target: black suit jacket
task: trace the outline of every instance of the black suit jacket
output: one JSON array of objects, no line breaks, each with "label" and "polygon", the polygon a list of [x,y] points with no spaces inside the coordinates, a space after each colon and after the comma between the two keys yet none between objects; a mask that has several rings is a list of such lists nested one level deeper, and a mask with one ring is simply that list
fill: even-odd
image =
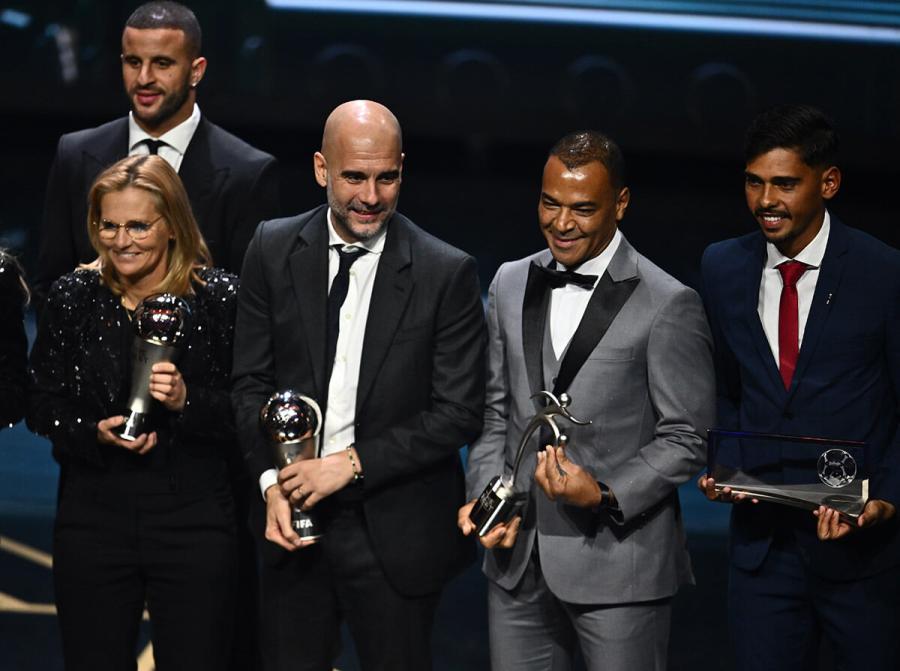
[{"label": "black suit jacket", "polygon": [[191,329],[176,361],[187,388],[187,402],[182,413],[169,412],[160,404],[153,402],[153,426],[158,435],[158,445],[144,456],[97,442],[97,422],[124,411],[130,394],[133,329],[119,298],[100,282],[98,271],[81,269],[60,278],[52,287],[30,356],[27,420],[30,430],[51,440],[54,455],[66,474],[64,486],[102,485],[102,489],[133,494],[198,494],[227,490],[227,463],[237,449],[229,391],[237,278],[217,269],[203,269],[200,276],[206,284],[194,286],[195,293],[184,296],[191,309]]},{"label": "black suit jacket", "polygon": [[[279,191],[276,160],[202,117],[183,159],[179,173],[191,202],[192,209],[212,254],[214,265],[233,273],[239,272],[246,248],[258,222],[279,215]],[[128,155],[128,118],[124,117],[94,128],[61,135],[48,182],[34,287],[37,309],[41,310],[47,291],[55,279],[98,256],[90,244],[87,232],[87,198],[92,183],[102,170]]]},{"label": "black suit jacket", "polygon": [[[363,503],[370,536],[390,582],[400,592],[412,595],[434,592],[473,555],[471,543],[463,539],[456,526],[457,511],[465,496],[458,449],[476,437],[481,429],[484,397],[484,319],[475,259],[427,234],[398,213],[389,222],[384,250],[377,269],[365,332],[356,405],[355,444],[364,468]],[[322,206],[303,215],[261,223],[250,245],[244,263],[237,318],[233,397],[240,440],[253,479],[274,465],[258,427],[258,410],[273,391],[292,387],[325,403],[326,302],[328,286],[328,254],[327,207]],[[264,540],[266,561],[278,561],[284,551]],[[262,538],[264,508],[261,497],[254,524]]]},{"label": "black suit jacket", "polygon": [[[725,428],[792,435],[808,435],[867,442],[860,468],[870,482],[869,497],[888,501],[900,508],[900,272],[900,252],[859,231],[846,226],[832,216],[830,232],[790,389],[785,389],[758,315],[759,286],[766,257],[765,239],[759,232],[714,244],[706,250],[703,259],[704,298],[716,346],[718,425]],[[839,580],[874,574],[900,564],[900,528],[896,517],[890,522],[856,533],[839,542],[820,542],[815,535],[815,519],[811,513],[765,503],[732,507],[731,557],[735,565],[748,571],[758,568],[766,556],[773,534],[780,530],[795,534],[804,557],[816,572]]]}]

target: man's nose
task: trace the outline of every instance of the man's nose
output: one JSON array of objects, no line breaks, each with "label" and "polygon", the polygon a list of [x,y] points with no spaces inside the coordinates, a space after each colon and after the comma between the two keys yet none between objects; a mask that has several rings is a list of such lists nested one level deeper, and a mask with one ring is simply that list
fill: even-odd
[{"label": "man's nose", "polygon": [[375,205],[378,201],[378,193],[376,183],[374,179],[370,180],[367,180],[363,183],[358,198],[367,205]]},{"label": "man's nose", "polygon": [[776,191],[774,186],[770,184],[764,184],[761,194],[760,203],[764,208],[769,208],[779,203]]}]

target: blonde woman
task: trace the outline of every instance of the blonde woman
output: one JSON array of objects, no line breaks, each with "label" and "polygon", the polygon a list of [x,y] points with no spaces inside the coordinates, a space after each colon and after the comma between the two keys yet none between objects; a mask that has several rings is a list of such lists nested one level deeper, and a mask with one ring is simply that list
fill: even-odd
[{"label": "blonde woman", "polygon": [[[158,156],[133,156],[117,163],[98,176],[89,194],[89,237],[99,259],[59,279],[51,289],[31,357],[27,423],[32,430],[49,438],[62,471],[54,536],[54,578],[66,669],[133,669],[138,628],[145,605],[150,617],[156,669],[218,669],[224,665],[231,636],[235,566],[235,522],[226,464],[235,441],[228,394],[237,278],[209,267],[209,254],[177,174]],[[131,314],[143,298],[163,291],[183,297],[192,308],[191,329],[177,362],[155,364],[148,389],[157,402],[153,415],[154,430],[129,442],[113,431],[121,424],[130,386]]]}]

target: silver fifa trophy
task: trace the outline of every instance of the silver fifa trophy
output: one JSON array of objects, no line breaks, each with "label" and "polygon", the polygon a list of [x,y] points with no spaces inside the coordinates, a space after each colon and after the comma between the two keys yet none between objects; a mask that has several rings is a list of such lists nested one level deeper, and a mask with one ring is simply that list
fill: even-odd
[{"label": "silver fifa trophy", "polygon": [[516,477],[524,454],[525,448],[531,437],[542,425],[547,425],[552,432],[554,445],[565,447],[567,438],[560,430],[556,422],[556,417],[562,417],[576,425],[589,425],[591,421],[582,421],[572,416],[568,409],[571,399],[566,393],[561,393],[558,399],[549,391],[541,391],[531,398],[544,397],[547,405],[530,420],[519,443],[513,468],[511,473],[496,476],[491,480],[474,505],[469,517],[481,538],[497,525],[508,522],[523,506],[528,492],[518,492],[515,487]]},{"label": "silver fifa trophy", "polygon": [[[318,439],[323,425],[321,409],[314,399],[289,389],[272,394],[260,411],[260,424],[265,435],[271,444],[275,461],[279,469],[301,460],[316,458],[318,454]],[[314,542],[322,536],[321,525],[317,523],[314,514],[305,512],[298,506],[292,506],[291,526],[302,540]]]},{"label": "silver fifa trophy", "polygon": [[131,322],[135,333],[132,348],[131,387],[125,423],[115,430],[122,439],[132,441],[151,430],[150,414],[154,400],[149,391],[149,383],[153,364],[174,361],[189,331],[190,309],[185,299],[166,293],[147,297],[136,308]]}]

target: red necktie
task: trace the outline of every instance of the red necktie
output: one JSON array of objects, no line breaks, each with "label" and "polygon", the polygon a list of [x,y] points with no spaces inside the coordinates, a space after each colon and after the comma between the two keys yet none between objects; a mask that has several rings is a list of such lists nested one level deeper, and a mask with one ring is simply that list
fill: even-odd
[{"label": "red necktie", "polygon": [[779,368],[785,388],[789,389],[796,366],[799,349],[799,332],[798,299],[796,284],[808,267],[802,262],[792,260],[780,264],[777,268],[781,274],[783,283],[779,307],[779,327],[778,331],[779,349]]}]

